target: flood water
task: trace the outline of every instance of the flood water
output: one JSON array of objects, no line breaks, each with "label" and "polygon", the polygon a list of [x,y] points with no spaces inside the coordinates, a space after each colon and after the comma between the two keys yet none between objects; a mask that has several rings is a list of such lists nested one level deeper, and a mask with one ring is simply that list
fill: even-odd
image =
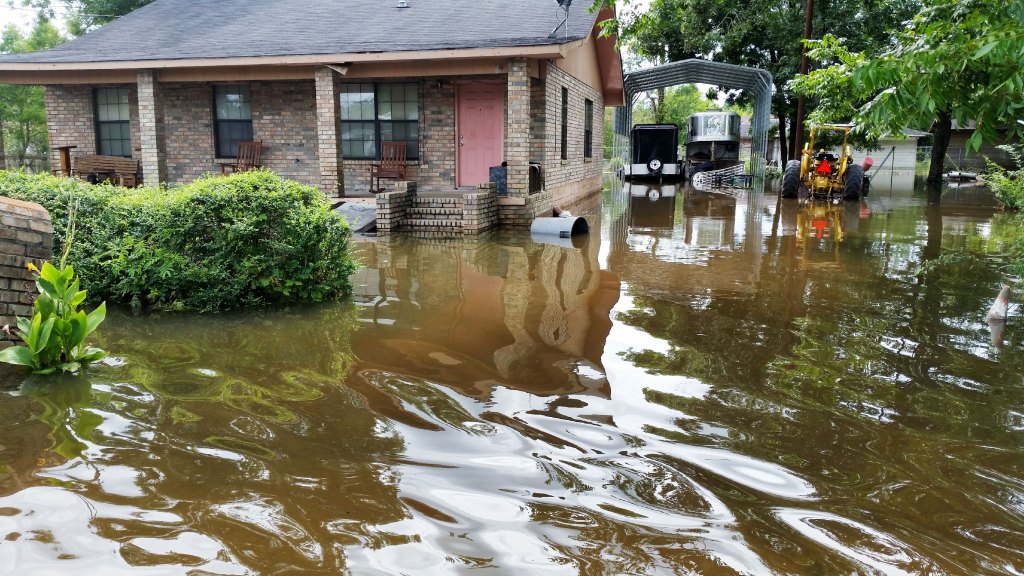
[{"label": "flood water", "polygon": [[365,240],[352,303],[220,316],[112,314],[94,339],[113,356],[78,380],[58,384],[7,378],[17,390],[0,393],[0,574],[520,574],[1012,574],[1024,572],[1024,356],[1016,317],[995,337],[983,317],[1005,277],[1000,218],[983,190],[950,190],[934,205],[923,192],[875,190],[866,202],[812,210],[792,201],[637,186],[607,189],[588,217],[592,231],[586,242],[504,235],[472,241],[403,237]]}]

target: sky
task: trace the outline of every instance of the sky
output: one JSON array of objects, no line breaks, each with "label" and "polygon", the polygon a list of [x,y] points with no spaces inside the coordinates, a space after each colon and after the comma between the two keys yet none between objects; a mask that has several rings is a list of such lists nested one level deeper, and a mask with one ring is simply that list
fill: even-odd
[{"label": "sky", "polygon": [[0,6],[0,30],[10,24],[14,24],[25,30],[30,26],[35,16],[35,11],[32,9],[16,7],[12,7],[3,2]]}]

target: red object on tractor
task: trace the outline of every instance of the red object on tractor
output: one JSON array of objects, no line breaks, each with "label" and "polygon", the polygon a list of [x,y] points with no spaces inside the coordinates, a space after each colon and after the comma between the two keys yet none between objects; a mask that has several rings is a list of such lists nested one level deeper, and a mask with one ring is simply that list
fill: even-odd
[{"label": "red object on tractor", "polygon": [[824,235],[824,232],[828,224],[827,220],[821,219],[817,219],[812,221],[812,226],[816,232],[815,237],[818,239],[822,239]]},{"label": "red object on tractor", "polygon": [[816,168],[816,172],[826,174],[830,174],[832,170],[827,160],[822,160],[818,167]]}]

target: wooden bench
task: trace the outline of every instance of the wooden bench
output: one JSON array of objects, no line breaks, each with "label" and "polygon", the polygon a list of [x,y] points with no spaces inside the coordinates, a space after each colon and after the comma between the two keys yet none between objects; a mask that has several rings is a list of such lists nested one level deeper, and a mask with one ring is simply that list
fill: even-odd
[{"label": "wooden bench", "polygon": [[220,163],[222,174],[238,172],[242,172],[261,167],[262,145],[262,141],[247,141],[245,142],[239,142],[236,162],[230,163]]},{"label": "wooden bench", "polygon": [[72,169],[72,175],[93,183],[105,182],[127,187],[137,187],[139,182],[139,160],[117,156],[95,155],[81,155],[74,158]]},{"label": "wooden bench", "polygon": [[382,141],[381,146],[381,161],[370,165],[370,190],[374,193],[385,192],[380,182],[381,178],[404,180],[406,173],[406,159],[407,155],[406,142]]}]

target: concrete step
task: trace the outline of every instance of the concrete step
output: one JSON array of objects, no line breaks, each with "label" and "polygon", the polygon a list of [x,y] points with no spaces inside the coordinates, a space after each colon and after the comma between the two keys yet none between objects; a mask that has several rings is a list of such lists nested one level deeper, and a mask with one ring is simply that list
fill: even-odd
[{"label": "concrete step", "polygon": [[457,208],[461,210],[464,205],[464,199],[460,197],[416,197],[413,202],[413,207],[432,208]]},{"label": "concrete step", "polygon": [[460,208],[450,207],[422,207],[414,206],[409,208],[407,213],[409,218],[418,219],[450,219],[461,220],[464,211]]},{"label": "concrete step", "polygon": [[409,218],[401,220],[400,229],[406,231],[461,231],[462,227],[461,219],[457,220],[435,219]]}]

